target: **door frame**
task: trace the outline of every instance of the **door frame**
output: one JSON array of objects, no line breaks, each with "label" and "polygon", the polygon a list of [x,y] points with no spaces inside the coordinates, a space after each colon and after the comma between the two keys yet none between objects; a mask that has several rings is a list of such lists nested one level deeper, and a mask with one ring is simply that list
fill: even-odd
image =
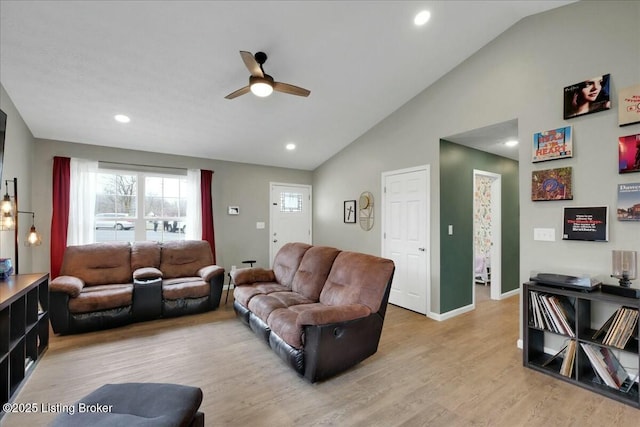
[{"label": "door frame", "polygon": [[430,167],[428,164],[397,170],[381,172],[381,210],[380,214],[381,222],[381,257],[386,253],[386,208],[387,198],[385,188],[386,177],[390,176],[421,171],[425,171],[425,214],[426,218],[424,242],[427,255],[425,259],[426,264],[425,268],[426,272],[425,295],[426,301],[426,317],[434,318],[431,306],[431,258],[432,254],[431,249],[431,198],[430,200],[431,191],[430,182],[431,184]]},{"label": "door frame", "polygon": [[269,192],[268,197],[269,203],[268,207],[269,217],[269,231],[268,235],[269,261],[269,265],[273,265],[273,260],[276,254],[273,252],[272,245],[273,231],[272,202],[272,197],[273,191],[276,186],[296,187],[308,189],[309,193],[308,217],[309,223],[309,238],[310,242],[313,242],[313,219],[312,210],[313,206],[312,203],[313,199],[312,190],[312,185],[308,184],[273,182],[269,182]]},{"label": "door frame", "polygon": [[[478,175],[494,178],[491,185],[491,192],[492,196],[491,203],[492,214],[491,219],[492,238],[491,261],[491,271],[490,298],[498,301],[501,297],[501,293],[502,236],[502,220],[501,215],[502,197],[501,174],[486,171],[477,169],[473,169],[473,192],[472,211],[474,216],[476,209],[475,199],[476,181]],[[472,301],[474,308],[476,304],[475,281],[475,241],[476,224],[473,220],[472,242],[473,248],[472,270],[473,284]]]}]

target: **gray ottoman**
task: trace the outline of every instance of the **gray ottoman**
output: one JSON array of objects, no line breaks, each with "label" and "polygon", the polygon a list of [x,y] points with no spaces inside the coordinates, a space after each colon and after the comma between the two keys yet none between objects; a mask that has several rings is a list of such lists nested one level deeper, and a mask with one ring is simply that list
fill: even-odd
[{"label": "gray ottoman", "polygon": [[204,414],[198,411],[203,398],[203,394],[200,388],[173,384],[157,383],[124,383],[122,384],[106,384],[78,401],[58,416],[50,425],[58,427],[89,426],[120,426],[124,427],[135,426],[162,427],[204,427]]}]

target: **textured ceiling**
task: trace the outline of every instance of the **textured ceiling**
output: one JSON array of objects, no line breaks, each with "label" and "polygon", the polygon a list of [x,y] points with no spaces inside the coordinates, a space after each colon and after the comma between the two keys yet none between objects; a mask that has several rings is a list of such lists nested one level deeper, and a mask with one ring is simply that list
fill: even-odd
[{"label": "textured ceiling", "polygon": [[[41,2],[1,0],[0,5],[0,81],[35,137],[182,155],[312,170],[343,148],[526,15],[571,3],[566,1],[314,1],[254,2],[232,1],[59,1]],[[312,94],[307,98],[275,93],[264,100],[248,94],[231,101],[223,97],[248,83],[248,75],[238,51],[265,51],[269,57],[263,68],[277,80],[308,88]],[[430,9],[433,18],[425,27],[413,26],[413,16],[422,9]],[[131,116],[131,122],[123,126],[112,119],[117,112]],[[289,153],[283,147],[292,141],[298,149]]]}]

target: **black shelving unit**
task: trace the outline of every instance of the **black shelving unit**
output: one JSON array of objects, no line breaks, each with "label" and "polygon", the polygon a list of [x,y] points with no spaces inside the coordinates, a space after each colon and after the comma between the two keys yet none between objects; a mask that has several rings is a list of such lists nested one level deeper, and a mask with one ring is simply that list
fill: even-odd
[{"label": "black shelving unit", "polygon": [[[640,355],[638,341],[640,337],[637,330],[623,349],[604,345],[601,336],[593,340],[596,330],[603,325],[592,323],[592,309],[600,304],[609,305],[615,308],[626,307],[640,310],[640,299],[631,298],[605,293],[599,290],[589,292],[542,285],[538,283],[528,282],[523,285],[523,364],[527,367],[635,407],[640,409],[640,395],[637,381],[632,385],[629,391],[623,392],[602,383],[596,374],[586,354],[580,344],[589,344],[608,348],[617,353],[623,353],[633,361],[633,374],[640,372]],[[532,309],[531,291],[546,295],[554,295],[567,300],[573,305],[575,312],[572,328],[575,333],[575,337],[556,332],[534,325]],[[547,365],[543,366],[554,354],[545,353],[545,342],[556,342],[563,341],[576,340],[576,352],[572,375],[568,377],[560,374],[560,369],[563,359],[559,357]]]},{"label": "black shelving unit", "polygon": [[[22,274],[12,276],[0,281],[0,400],[3,404],[11,401],[46,349],[49,341],[49,274]],[[5,413],[0,412],[0,418]]]}]

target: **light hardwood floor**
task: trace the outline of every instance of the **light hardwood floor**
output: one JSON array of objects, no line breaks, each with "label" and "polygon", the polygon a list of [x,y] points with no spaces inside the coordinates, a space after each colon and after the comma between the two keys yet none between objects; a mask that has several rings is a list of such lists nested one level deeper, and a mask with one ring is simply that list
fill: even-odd
[{"label": "light hardwood floor", "polygon": [[[421,426],[638,426],[640,411],[523,367],[521,350],[517,349],[519,309],[517,296],[501,301],[481,300],[474,311],[440,323],[390,305],[379,349],[375,355],[343,374],[321,383],[311,384],[300,378],[242,323],[235,318],[231,303],[206,314],[134,324],[123,328],[65,337],[52,336],[49,348],[15,401],[25,402],[70,404],[105,383],[132,382],[171,382],[201,387],[204,393],[203,406],[207,426]],[[3,426],[45,426],[56,414],[7,414],[2,420]]]}]

